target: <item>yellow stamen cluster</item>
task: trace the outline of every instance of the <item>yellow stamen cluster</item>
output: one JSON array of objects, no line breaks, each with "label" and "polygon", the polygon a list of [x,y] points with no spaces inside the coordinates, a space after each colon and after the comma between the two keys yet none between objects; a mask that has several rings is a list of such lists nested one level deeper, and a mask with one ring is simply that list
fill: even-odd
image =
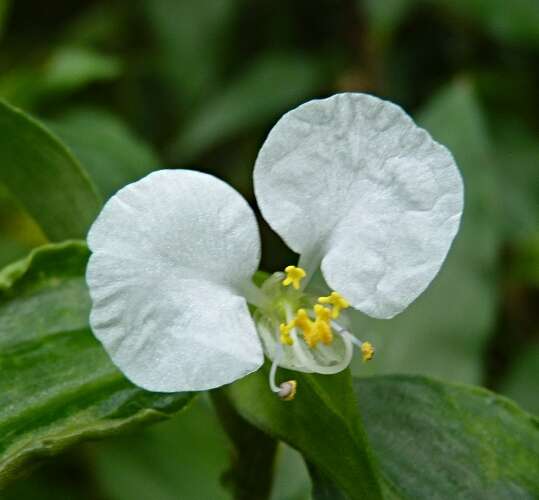
[{"label": "yellow stamen cluster", "polygon": [[333,291],[329,296],[325,297],[319,297],[318,302],[322,304],[328,304],[332,306],[332,318],[335,319],[339,317],[341,310],[348,308],[350,305],[346,299],[341,295],[337,292]]},{"label": "yellow stamen cluster", "polygon": [[292,285],[294,289],[298,290],[300,287],[300,283],[302,279],[306,276],[305,270],[299,267],[293,266],[288,266],[285,268],[286,278],[283,280],[282,285],[287,286]]},{"label": "yellow stamen cluster", "polygon": [[298,309],[295,320],[295,326],[302,330],[304,339],[308,346],[313,348],[320,342],[327,345],[333,341],[333,334],[330,323],[331,311],[322,306],[317,304],[314,308],[315,317],[314,321],[310,319],[309,315],[305,309]]},{"label": "yellow stamen cluster", "polygon": [[370,361],[374,356],[375,352],[374,348],[370,342],[363,342],[361,346],[361,350],[364,363],[365,362]]},{"label": "yellow stamen cluster", "polygon": [[280,329],[281,335],[280,339],[282,344],[292,345],[293,341],[290,335],[291,329],[296,328],[301,330],[305,341],[309,347],[314,348],[320,341],[328,346],[333,340],[333,333],[331,327],[331,310],[318,304],[314,308],[315,320],[310,319],[308,312],[304,308],[297,310],[295,318],[288,323],[280,325]]},{"label": "yellow stamen cluster", "polygon": [[[294,328],[298,329],[302,332],[304,341],[311,348],[315,348],[319,342],[328,345],[332,343],[334,336],[331,325],[331,321],[339,317],[342,310],[346,309],[351,306],[348,301],[338,292],[333,291],[327,296],[318,298],[318,303],[314,307],[311,315],[303,308],[298,309],[294,318],[287,323],[280,324],[280,342],[285,345],[291,346],[294,342],[291,333]],[[294,266],[289,266],[284,269],[287,276],[282,282],[283,286],[287,286],[291,285],[296,289],[300,289],[300,281],[306,276],[306,272],[301,268]],[[370,361],[374,356],[375,350],[371,343],[367,342],[362,342],[361,347],[362,356],[364,362]],[[315,319],[311,319],[313,315]]]}]

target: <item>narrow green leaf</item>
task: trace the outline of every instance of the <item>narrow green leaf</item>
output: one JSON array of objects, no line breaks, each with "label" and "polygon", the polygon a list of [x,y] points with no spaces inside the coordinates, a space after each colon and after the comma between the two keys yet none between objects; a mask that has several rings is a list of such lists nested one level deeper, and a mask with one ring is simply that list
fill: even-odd
[{"label": "narrow green leaf", "polygon": [[84,274],[89,251],[82,242],[68,242],[63,244],[44,246],[32,252],[28,258],[5,268],[0,274],[0,485],[6,482],[17,472],[37,460],[57,453],[66,447],[82,440],[110,435],[135,425],[162,419],[183,408],[191,396],[185,393],[169,394],[151,393],[135,387],[121,375],[90,331],[88,321],[90,301],[85,282]]},{"label": "narrow green leaf", "polygon": [[500,202],[504,215],[500,221],[503,225],[507,237],[512,240],[525,239],[530,237],[530,233],[536,232],[539,228],[539,178],[537,174],[539,162],[539,142],[535,131],[527,127],[520,121],[503,115],[493,126],[493,141],[495,148],[497,173],[504,188],[500,193]]},{"label": "narrow green leaf", "polygon": [[[269,120],[275,119],[310,95],[320,86],[323,79],[322,70],[320,62],[299,54],[270,53],[263,56],[246,68],[245,72],[229,84],[215,97],[207,101],[181,132],[171,148],[171,155],[183,161],[188,161],[205,150],[229,139],[239,133],[264,124]],[[275,85],[275,82],[286,82],[286,85]]]},{"label": "narrow green leaf", "polygon": [[282,402],[269,389],[267,379],[267,366],[257,372],[231,385],[228,390],[232,401],[242,416],[265,432],[288,443],[301,452],[308,461],[334,482],[352,499],[364,500],[381,498],[376,472],[357,408],[357,402],[352,390],[350,374],[348,370],[333,376],[308,375],[284,370],[279,374],[282,380],[294,378],[299,383],[296,399],[290,402]]},{"label": "narrow green leaf", "polygon": [[159,168],[159,160],[149,147],[133,135],[129,129],[117,118],[103,111],[94,109],[77,109],[64,114],[47,123],[69,147],[84,166],[102,194],[106,199],[126,184],[136,181],[151,171]]},{"label": "narrow green leaf", "polygon": [[271,496],[271,500],[311,500],[311,490],[312,488],[308,470],[302,455],[296,450],[282,442],[280,442],[278,449],[273,486]]},{"label": "narrow green leaf", "polygon": [[88,47],[66,44],[58,47],[49,54],[43,62],[40,57],[36,61],[30,62],[26,61],[4,73],[0,77],[0,97],[12,104],[22,108],[31,110],[52,99],[60,97],[65,97],[93,83],[112,80],[119,76],[122,68],[120,61],[117,57],[109,55]]},{"label": "narrow green leaf", "polygon": [[312,496],[313,500],[347,500],[348,497],[323,473],[317,468],[314,465],[308,464],[308,468],[313,487],[312,490]]},{"label": "narrow green leaf", "polygon": [[191,106],[204,100],[217,85],[226,62],[225,56],[234,17],[241,4],[236,0],[183,0],[179,2],[175,0],[142,0],[141,5],[157,48],[155,62],[157,70],[170,93],[183,108]]},{"label": "narrow green leaf", "polygon": [[268,500],[271,491],[276,451],[278,442],[241,417],[230,402],[224,390],[217,389],[211,392],[212,401],[219,417],[221,424],[229,437],[234,447],[234,453],[231,467],[226,476],[226,482],[229,486],[235,500],[249,500],[255,498],[259,500]]},{"label": "narrow green leaf", "polygon": [[54,241],[72,238],[84,238],[89,227],[100,209],[101,201],[86,173],[62,143],[43,126],[22,112],[0,101],[0,157],[2,164],[0,171],[0,179],[39,224],[45,234]]},{"label": "narrow green leaf", "polygon": [[358,9],[366,11],[369,21],[369,26],[372,37],[386,43],[396,31],[400,24],[411,9],[419,0],[387,0],[383,3],[376,0],[356,0]]},{"label": "narrow green leaf", "polygon": [[66,45],[61,47],[52,53],[43,72],[43,79],[41,83],[47,92],[64,93],[81,88],[91,82],[114,79],[120,75],[121,65],[118,58],[97,51],[88,47]]},{"label": "narrow green leaf", "polygon": [[531,499],[539,497],[539,421],[516,406],[513,402],[481,388],[441,383],[424,377],[385,376],[354,380],[355,391],[361,398],[365,426],[380,464],[386,482],[397,498],[409,500],[456,499],[478,499],[501,500]]}]

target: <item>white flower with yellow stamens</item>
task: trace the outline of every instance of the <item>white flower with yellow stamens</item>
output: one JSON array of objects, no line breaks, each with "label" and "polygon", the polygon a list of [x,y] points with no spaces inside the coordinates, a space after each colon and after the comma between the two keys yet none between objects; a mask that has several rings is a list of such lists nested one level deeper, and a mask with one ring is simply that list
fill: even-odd
[{"label": "white flower with yellow stamens", "polygon": [[[260,261],[260,240],[255,216],[246,201],[227,184],[207,174],[185,170],[161,170],[125,187],[109,200],[90,231],[88,239],[92,253],[87,274],[92,300],[91,327],[117,365],[133,383],[149,390],[168,392],[205,390],[227,384],[256,370],[263,364],[263,351],[273,361],[269,386],[284,399],[292,399],[297,386],[293,380],[277,386],[275,379],[278,365],[303,372],[330,374],[346,369],[353,355],[353,345],[360,347],[364,360],[371,359],[375,351],[370,343],[360,341],[340,323],[349,306],[377,318],[390,318],[405,309],[427,286],[439,270],[457,231],[463,206],[463,184],[451,154],[414,123],[400,107],[369,95],[348,93],[308,102],[286,114],[274,127],[260,151],[254,171],[255,193],[264,218],[292,249],[300,255],[299,264],[272,276],[259,288],[251,281]],[[313,283],[309,281],[319,271],[331,289],[315,296]]]}]

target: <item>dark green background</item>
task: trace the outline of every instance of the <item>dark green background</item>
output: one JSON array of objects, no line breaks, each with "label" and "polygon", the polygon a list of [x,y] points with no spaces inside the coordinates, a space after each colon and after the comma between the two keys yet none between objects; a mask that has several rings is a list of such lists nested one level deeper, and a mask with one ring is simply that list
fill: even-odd
[{"label": "dark green background", "polygon": [[[41,119],[64,141],[95,183],[99,195],[105,199],[126,183],[158,168],[193,168],[210,172],[228,181],[255,206],[251,175],[257,151],[272,125],[285,111],[307,100],[343,91],[369,92],[398,103],[453,152],[462,171],[466,190],[466,205],[462,228],[442,273],[424,295],[402,315],[386,323],[356,316],[356,329],[367,334],[378,347],[378,358],[366,368],[360,363],[353,367],[355,374],[394,373],[431,375],[446,380],[481,385],[509,396],[530,412],[539,413],[539,2],[535,0],[212,0],[58,1],[0,0],[0,97]],[[1,498],[108,500],[198,498],[230,498],[219,480],[229,464],[229,444],[207,400],[199,399],[190,410],[168,422],[120,439],[77,447],[10,488]],[[46,234],[0,184],[0,263],[2,267],[55,236],[54,231]],[[308,499],[309,484],[300,456],[286,447],[279,456],[273,499]],[[261,219],[264,269],[271,272],[293,262],[295,257]]]}]

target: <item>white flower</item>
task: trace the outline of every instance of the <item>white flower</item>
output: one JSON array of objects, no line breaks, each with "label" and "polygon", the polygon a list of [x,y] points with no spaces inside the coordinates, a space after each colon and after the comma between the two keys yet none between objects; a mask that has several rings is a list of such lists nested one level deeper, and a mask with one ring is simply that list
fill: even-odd
[{"label": "white flower", "polygon": [[[255,193],[263,216],[294,252],[300,253],[299,264],[269,278],[260,289],[251,281],[260,260],[260,240],[255,216],[246,201],[227,184],[207,174],[186,170],[160,170],[120,190],[110,199],[89,232],[88,240],[92,253],[86,274],[93,302],[90,326],[116,364],[134,383],[149,390],[166,392],[204,390],[227,384],[260,368],[264,351],[273,361],[269,385],[284,398],[294,396],[294,381],[277,386],[274,373],[278,365],[306,372],[335,373],[347,367],[352,357],[352,343],[360,346],[365,360],[373,357],[372,345],[360,341],[335,321],[348,305],[376,318],[390,318],[405,309],[428,285],[438,271],[457,231],[463,206],[463,184],[451,154],[424,131],[398,106],[368,95],[347,93],[305,103],[283,116],[270,133],[257,158],[254,173]],[[319,270],[334,292],[317,300],[310,278]],[[248,304],[257,309],[252,317]]]}]

